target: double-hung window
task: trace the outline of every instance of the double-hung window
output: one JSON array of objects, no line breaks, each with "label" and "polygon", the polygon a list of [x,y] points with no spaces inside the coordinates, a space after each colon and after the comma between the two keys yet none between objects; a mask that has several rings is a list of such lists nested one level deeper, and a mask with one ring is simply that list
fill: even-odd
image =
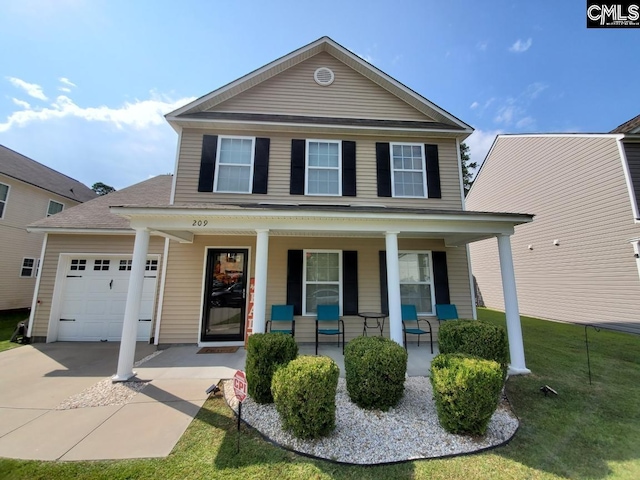
[{"label": "double-hung window", "polygon": [[400,288],[402,304],[415,304],[418,314],[434,314],[434,301],[435,297],[431,256],[431,252],[418,252],[408,251],[399,253]]},{"label": "double-hung window", "polygon": [[338,196],[342,195],[341,150],[341,142],[328,140],[307,140],[306,150],[307,154],[306,163],[306,190],[305,194],[312,195],[325,195]]},{"label": "double-hung window", "polygon": [[23,258],[22,266],[21,268],[20,277],[32,277],[34,272],[35,264],[35,259],[33,258]]},{"label": "double-hung window", "polygon": [[332,304],[341,304],[342,292],[342,252],[333,250],[305,250],[303,272],[304,277],[303,290],[303,314],[308,315],[314,315],[317,311],[317,305]]},{"label": "double-hung window", "polygon": [[47,217],[55,214],[60,212],[64,209],[64,205],[62,203],[54,201],[55,200],[50,200],[48,205],[47,216]]},{"label": "double-hung window", "polygon": [[252,193],[252,187],[254,156],[255,138],[251,137],[226,137],[220,136],[218,144],[217,161],[214,191],[226,193]]},{"label": "double-hung window", "polygon": [[0,182],[0,219],[2,219],[4,215],[5,210],[9,192],[9,185],[4,184]]},{"label": "double-hung window", "polygon": [[420,144],[406,143],[391,143],[391,165],[392,193],[394,197],[402,197],[423,198],[427,196],[424,145]]}]

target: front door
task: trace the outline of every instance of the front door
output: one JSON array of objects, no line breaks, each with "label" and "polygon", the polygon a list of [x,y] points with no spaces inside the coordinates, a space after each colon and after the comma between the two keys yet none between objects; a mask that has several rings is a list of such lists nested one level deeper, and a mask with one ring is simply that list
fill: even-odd
[{"label": "front door", "polygon": [[205,292],[201,341],[205,342],[214,341],[240,341],[244,340],[247,289],[246,275],[247,271],[248,249],[209,249],[207,256]]}]

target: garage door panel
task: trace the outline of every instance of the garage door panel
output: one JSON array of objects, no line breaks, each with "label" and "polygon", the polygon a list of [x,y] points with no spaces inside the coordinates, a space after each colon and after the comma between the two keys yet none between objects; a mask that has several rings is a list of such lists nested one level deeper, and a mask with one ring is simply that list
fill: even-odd
[{"label": "garage door panel", "polygon": [[114,315],[121,316],[123,319],[126,305],[126,296],[123,298],[117,298],[109,302],[109,306],[108,311],[110,315]]}]

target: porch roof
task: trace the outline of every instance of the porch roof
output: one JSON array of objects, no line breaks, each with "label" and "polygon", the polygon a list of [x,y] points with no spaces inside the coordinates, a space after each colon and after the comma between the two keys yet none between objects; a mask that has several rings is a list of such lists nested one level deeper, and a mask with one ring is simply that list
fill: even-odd
[{"label": "porch roof", "polygon": [[111,212],[128,219],[132,228],[145,228],[168,238],[184,243],[192,243],[194,235],[254,235],[259,230],[268,230],[270,235],[309,236],[344,236],[383,237],[386,232],[398,232],[400,237],[442,238],[447,246],[457,246],[503,234],[512,235],[515,226],[532,221],[533,215],[516,213],[494,212],[461,211],[355,204],[262,203],[221,204],[197,204],[150,206],[131,205],[113,206]]}]

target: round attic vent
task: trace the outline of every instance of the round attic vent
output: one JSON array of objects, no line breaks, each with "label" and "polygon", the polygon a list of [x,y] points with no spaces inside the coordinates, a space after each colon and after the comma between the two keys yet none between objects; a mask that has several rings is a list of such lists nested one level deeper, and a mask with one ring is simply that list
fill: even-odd
[{"label": "round attic vent", "polygon": [[332,84],[335,78],[334,74],[332,70],[326,67],[319,67],[314,73],[314,79],[319,85],[323,86],[327,86]]}]

